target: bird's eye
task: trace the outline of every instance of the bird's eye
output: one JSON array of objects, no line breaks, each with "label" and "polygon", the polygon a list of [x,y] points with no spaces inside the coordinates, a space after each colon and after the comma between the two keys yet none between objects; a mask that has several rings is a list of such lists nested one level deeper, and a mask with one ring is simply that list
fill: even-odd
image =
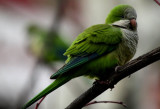
[{"label": "bird's eye", "polygon": [[120,17],[124,19],[126,17],[122,16]]}]

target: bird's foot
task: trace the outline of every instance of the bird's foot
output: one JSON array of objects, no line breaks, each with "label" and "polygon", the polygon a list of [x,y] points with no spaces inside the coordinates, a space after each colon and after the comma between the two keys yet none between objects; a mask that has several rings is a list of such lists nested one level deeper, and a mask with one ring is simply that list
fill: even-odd
[{"label": "bird's foot", "polygon": [[92,84],[95,85],[100,85],[98,84],[102,85],[106,85],[110,87],[111,88],[111,92],[112,90],[114,87],[115,86],[111,84],[111,81],[107,80],[103,81],[105,80],[94,80],[96,81]]},{"label": "bird's foot", "polygon": [[119,69],[122,67],[120,66],[116,66],[115,71],[115,72],[119,72]]}]

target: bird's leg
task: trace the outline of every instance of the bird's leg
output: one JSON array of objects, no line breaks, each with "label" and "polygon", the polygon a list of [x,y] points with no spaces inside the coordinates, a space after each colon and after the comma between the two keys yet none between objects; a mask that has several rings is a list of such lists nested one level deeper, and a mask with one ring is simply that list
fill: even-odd
[{"label": "bird's leg", "polygon": [[94,85],[100,85],[98,84],[102,85],[106,85],[110,87],[111,88],[111,92],[112,90],[114,87],[115,86],[111,84],[111,81],[107,80],[98,80],[96,79],[93,84]]}]

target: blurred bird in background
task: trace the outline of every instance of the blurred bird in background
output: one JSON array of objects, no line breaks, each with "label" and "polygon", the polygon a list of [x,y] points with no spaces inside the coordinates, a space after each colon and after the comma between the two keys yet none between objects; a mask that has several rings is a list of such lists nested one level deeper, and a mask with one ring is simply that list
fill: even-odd
[{"label": "blurred bird in background", "polygon": [[68,45],[61,37],[58,33],[59,32],[54,31],[54,30],[49,32],[35,25],[31,25],[30,27],[29,25],[28,32],[30,41],[29,48],[29,49],[33,55],[35,55],[40,61],[46,63],[44,64],[49,64],[56,61],[64,61],[66,58],[63,54],[66,50],[68,47]]},{"label": "blurred bird in background", "polygon": [[50,64],[54,62],[55,61],[64,61],[66,58],[63,54],[69,46],[65,40],[62,37],[59,32],[59,30],[61,22],[66,15],[67,17],[68,10],[74,10],[71,12],[69,12],[73,14],[68,14],[73,22],[78,25],[79,25],[79,21],[77,16],[75,15],[79,14],[76,12],[79,11],[79,7],[76,1],[74,0],[56,0],[57,5],[56,8],[56,14],[53,23],[51,27],[48,31],[41,27],[35,24],[31,24],[27,29],[28,34],[30,43],[29,44],[29,49],[34,56],[41,62],[46,64]]}]

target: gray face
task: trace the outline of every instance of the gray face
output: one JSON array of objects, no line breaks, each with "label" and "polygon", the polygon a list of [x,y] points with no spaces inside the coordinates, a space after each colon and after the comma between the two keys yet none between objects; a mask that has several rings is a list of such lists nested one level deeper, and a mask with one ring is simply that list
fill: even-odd
[{"label": "gray face", "polygon": [[124,18],[129,20],[134,19],[136,20],[137,16],[136,11],[132,8],[127,8],[125,11]]}]

